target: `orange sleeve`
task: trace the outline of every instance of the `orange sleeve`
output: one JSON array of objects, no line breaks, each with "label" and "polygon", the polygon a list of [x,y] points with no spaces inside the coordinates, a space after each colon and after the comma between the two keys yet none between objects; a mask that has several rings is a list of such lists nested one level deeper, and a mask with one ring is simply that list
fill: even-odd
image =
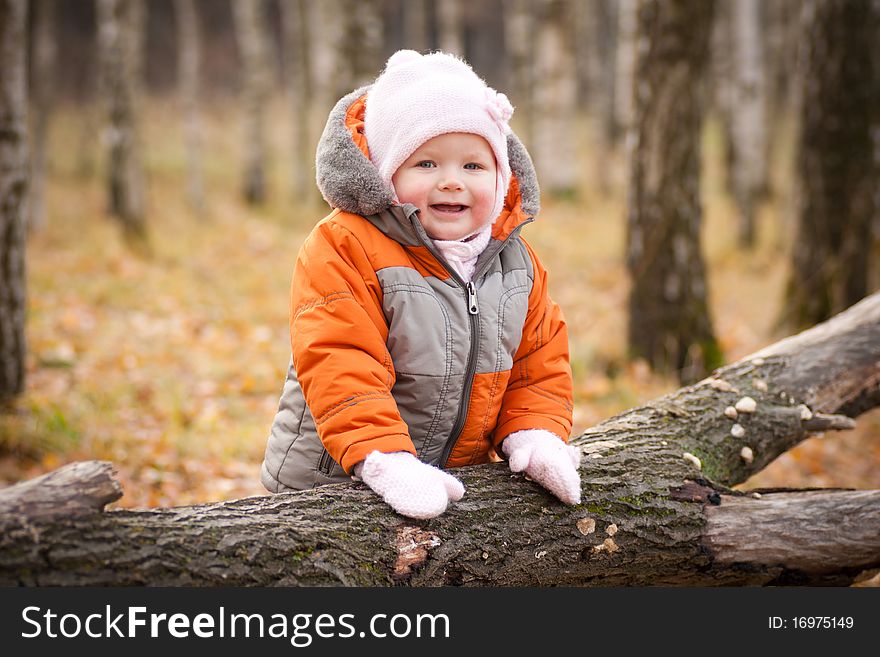
[{"label": "orange sleeve", "polygon": [[303,244],[296,262],[291,289],[290,327],[293,362],[308,406],[315,420],[318,433],[329,454],[348,472],[372,451],[408,451],[415,454],[415,449],[391,393],[395,378],[394,368],[386,344],[388,330],[382,310],[382,290],[367,253],[356,235],[347,228],[329,219],[319,224]]},{"label": "orange sleeve", "polygon": [[516,431],[528,429],[546,429],[567,441],[572,428],[573,398],[573,384],[570,364],[567,328],[561,309],[548,295],[547,272],[530,246],[524,241],[534,266],[534,282],[529,297],[529,307],[519,348],[514,356],[512,371],[502,402],[499,418],[493,441],[496,451],[501,454],[500,445],[504,438]]}]

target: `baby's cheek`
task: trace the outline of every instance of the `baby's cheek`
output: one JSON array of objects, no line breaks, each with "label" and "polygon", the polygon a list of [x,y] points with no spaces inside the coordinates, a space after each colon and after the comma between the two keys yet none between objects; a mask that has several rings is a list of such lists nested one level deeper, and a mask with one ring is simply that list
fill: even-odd
[{"label": "baby's cheek", "polygon": [[480,195],[476,204],[475,205],[475,215],[477,219],[477,223],[480,224],[484,223],[490,219],[489,215],[492,209],[494,202],[494,195],[486,194],[485,193]]}]

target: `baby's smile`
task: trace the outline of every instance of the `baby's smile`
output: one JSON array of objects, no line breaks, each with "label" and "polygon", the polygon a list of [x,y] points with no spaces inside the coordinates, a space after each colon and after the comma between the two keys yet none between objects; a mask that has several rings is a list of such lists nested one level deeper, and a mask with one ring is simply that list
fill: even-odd
[{"label": "baby's smile", "polygon": [[433,211],[452,215],[461,213],[468,209],[469,206],[461,204],[439,203],[437,204],[431,204],[430,207]]}]

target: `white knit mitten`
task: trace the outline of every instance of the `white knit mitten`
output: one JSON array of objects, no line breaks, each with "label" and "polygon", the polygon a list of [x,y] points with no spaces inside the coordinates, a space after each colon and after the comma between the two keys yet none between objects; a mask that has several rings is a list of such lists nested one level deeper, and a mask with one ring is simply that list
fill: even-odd
[{"label": "white knit mitten", "polygon": [[581,492],[581,483],[578,468],[580,461],[580,451],[577,447],[568,445],[553,433],[542,429],[534,429],[515,432],[506,437],[502,444],[502,450],[508,456],[510,469],[514,472],[524,471],[527,476],[540,484],[562,501],[568,504],[580,504]]},{"label": "white knit mitten", "polygon": [[402,515],[420,519],[436,517],[445,511],[449,501],[458,501],[464,495],[465,487],[458,479],[436,467],[424,463],[408,452],[383,453],[378,451],[372,451],[366,459],[354,467],[354,473],[396,511]]}]

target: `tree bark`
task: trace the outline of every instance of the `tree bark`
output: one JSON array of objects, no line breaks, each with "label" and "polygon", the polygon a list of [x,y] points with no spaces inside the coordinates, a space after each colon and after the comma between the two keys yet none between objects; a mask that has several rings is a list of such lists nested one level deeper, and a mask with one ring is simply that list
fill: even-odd
[{"label": "tree bark", "polygon": [[530,148],[542,190],[552,195],[570,197],[576,193],[579,183],[579,171],[575,121],[577,81],[575,73],[574,36],[572,25],[572,6],[568,0],[543,0],[533,3],[535,13],[533,106],[536,110],[532,118],[534,140]]},{"label": "tree bark", "polygon": [[47,143],[50,112],[54,97],[56,48],[55,11],[55,0],[39,0],[31,3],[34,27],[32,90],[31,94],[33,115],[32,156],[31,161],[30,208],[28,226],[29,233],[39,232],[46,224],[46,212],[45,183],[47,163]]},{"label": "tree bark", "polygon": [[[850,584],[860,571],[880,566],[880,491],[739,492],[731,489],[813,432],[853,427],[850,417],[880,404],[880,297],[878,293],[828,322],[718,370],[709,378],[604,422],[571,441],[582,448],[582,504],[566,507],[534,483],[499,463],[457,469],[468,493],[442,516],[425,522],[399,517],[363,484],[329,485],[312,490],[188,507],[103,511],[103,506],[120,495],[109,463],[78,463],[0,492],[0,585],[364,585],[575,586]],[[755,407],[741,401],[736,419],[728,410],[748,395]]]},{"label": "tree bark", "polygon": [[437,0],[436,6],[439,49],[445,52],[456,54],[461,57],[465,57],[464,18],[464,12],[465,8],[463,0]]},{"label": "tree bark", "polygon": [[614,61],[616,79],[613,110],[614,114],[614,141],[619,141],[624,138],[633,127],[633,104],[634,72],[637,50],[636,36],[637,32],[639,0],[617,0],[616,54]]},{"label": "tree bark", "polygon": [[305,0],[290,0],[280,4],[282,24],[283,48],[287,86],[291,107],[291,149],[292,153],[291,188],[294,199],[301,203],[316,196],[313,167],[314,149],[310,132],[312,105],[312,81],[310,73],[310,57],[308,19],[307,13],[309,8]]},{"label": "tree bark", "polygon": [[511,101],[516,109],[512,119],[516,127],[516,131],[529,149],[533,148],[535,143],[533,95],[533,89],[535,83],[532,64],[534,55],[533,20],[534,9],[528,0],[503,0],[503,17],[505,57],[508,62],[506,87]]},{"label": "tree bark", "polygon": [[246,201],[252,204],[263,204],[266,199],[266,170],[267,152],[265,119],[269,85],[269,69],[263,0],[240,0],[233,3],[235,30],[242,63],[242,93],[244,124],[243,158],[244,162],[243,195]]},{"label": "tree bark", "polygon": [[199,108],[201,61],[201,37],[199,25],[199,16],[195,0],[176,0],[174,5],[178,31],[178,86],[183,108],[186,158],[187,162],[187,197],[190,205],[197,214],[203,214],[205,201],[202,156],[202,126]]},{"label": "tree bark", "polygon": [[875,161],[873,129],[880,98],[880,85],[873,69],[877,58],[874,53],[880,31],[880,6],[870,2],[848,2],[844,0],[817,0],[804,5],[805,46],[803,50],[804,74],[798,161],[798,230],[792,253],[792,270],[786,293],[785,323],[796,329],[822,321],[864,297],[868,292],[868,269],[878,172]]},{"label": "tree bark", "polygon": [[[339,98],[353,90],[346,82],[344,75],[344,64],[341,52],[337,45],[343,38],[346,28],[340,0],[327,0],[319,3],[305,3],[307,23],[310,37],[314,36],[309,43],[310,78],[312,82],[312,123],[311,127],[312,145],[316,146],[324,127],[329,113]],[[311,159],[315,159],[313,149]]]},{"label": "tree bark", "polygon": [[676,373],[682,382],[692,382],[723,362],[709,315],[706,273],[700,246],[702,215],[700,192],[700,151],[703,104],[701,89],[711,27],[713,3],[701,0],[651,0],[640,3],[633,131],[631,143],[627,262],[632,284],[629,303],[629,345],[632,357],[643,357],[657,370]]},{"label": "tree bark", "polygon": [[23,0],[1,0],[0,5],[0,403],[10,400],[24,391],[26,342],[25,327],[26,293],[26,272],[25,268],[28,178],[28,153],[26,53],[27,2]]},{"label": "tree bark", "polygon": [[607,196],[611,189],[611,164],[613,145],[608,129],[608,115],[613,99],[613,87],[607,84],[608,72],[612,70],[613,58],[606,40],[610,31],[610,18],[607,10],[610,3],[606,0],[583,0],[575,6],[574,17],[576,68],[578,72],[578,107],[587,107],[590,128],[584,140],[577,143],[578,152],[589,153],[589,186]]},{"label": "tree bark", "polygon": [[802,46],[801,39],[800,19],[802,0],[776,0],[778,1],[761,3],[761,16],[764,57],[764,75],[766,86],[768,150],[768,160],[772,151],[772,141],[783,124],[791,121],[797,109],[798,94],[797,90],[798,50]]},{"label": "tree bark", "polygon": [[617,79],[617,58],[619,53],[617,28],[619,6],[617,0],[601,0],[598,4],[598,12],[597,27],[600,31],[595,37],[598,53],[598,71],[595,80],[596,90],[590,103],[595,115],[595,124],[596,176],[598,187],[602,194],[607,196],[626,183],[626,178],[614,163],[620,160],[625,151],[621,146],[620,131],[616,121],[615,105],[620,83]]},{"label": "tree bark", "polygon": [[716,114],[723,141],[722,157],[724,165],[721,171],[723,177],[722,184],[725,192],[733,198],[734,190],[732,181],[735,164],[735,136],[733,130],[733,114],[735,110],[734,96],[736,79],[735,51],[735,38],[732,15],[736,9],[731,2],[722,1],[716,3],[710,40],[710,48],[711,54],[707,79],[707,113]]},{"label": "tree bark", "polygon": [[381,50],[383,42],[383,28],[379,0],[342,0],[340,9],[343,20],[343,39],[337,47],[341,54],[341,78],[338,82],[343,85],[340,96],[351,90],[372,82],[384,64],[381,60]]},{"label": "tree bark", "polygon": [[752,248],[756,241],[756,215],[758,203],[762,190],[766,188],[766,108],[763,47],[759,0],[740,0],[731,6],[735,48],[734,53],[735,82],[734,87],[734,110],[731,114],[734,153],[732,179],[735,199],[739,214],[739,242],[742,247]]},{"label": "tree bark", "polygon": [[107,171],[111,213],[121,221],[126,238],[141,244],[147,238],[144,177],[141,159],[138,115],[139,107],[139,83],[142,58],[139,52],[144,12],[141,0],[99,0],[97,4],[101,58],[102,93],[108,108],[106,132],[109,151]]},{"label": "tree bark", "polygon": [[401,4],[405,47],[425,54],[431,47],[431,42],[429,26],[429,19],[431,8],[427,0],[404,0]]}]

